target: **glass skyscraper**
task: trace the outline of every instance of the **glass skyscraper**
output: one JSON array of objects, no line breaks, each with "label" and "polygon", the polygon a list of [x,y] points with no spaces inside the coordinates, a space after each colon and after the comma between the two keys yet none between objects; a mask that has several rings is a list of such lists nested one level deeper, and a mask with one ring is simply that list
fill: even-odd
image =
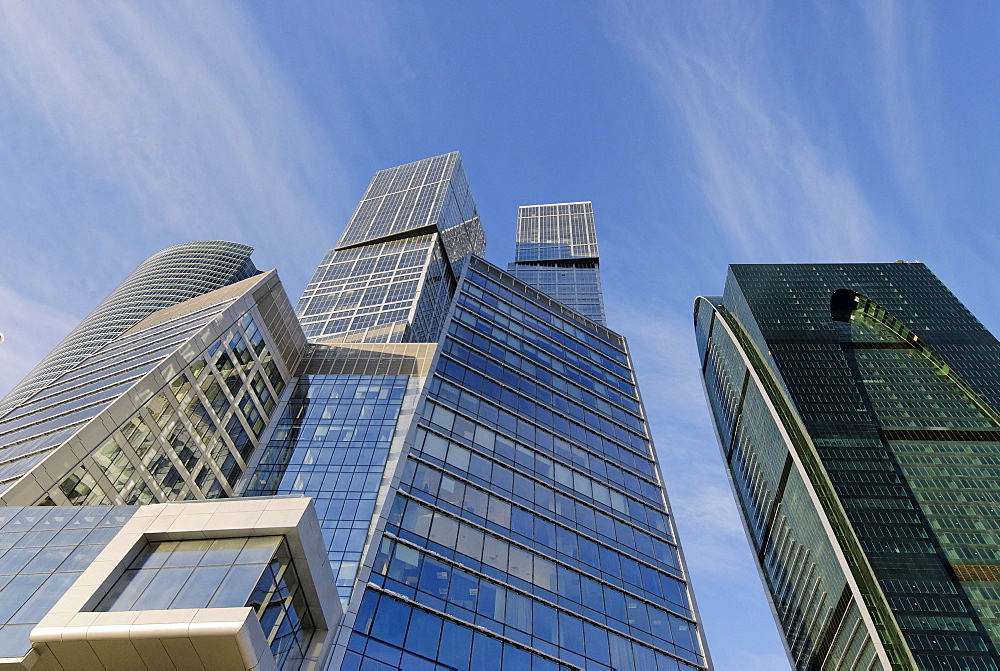
[{"label": "glass skyscraper", "polygon": [[[336,247],[327,253],[293,311],[275,272],[240,272],[164,309],[146,311],[27,399],[15,399],[0,428],[2,503],[23,507],[36,525],[49,518],[33,505],[115,512],[114,524],[84,552],[99,555],[100,576],[85,573],[86,591],[69,604],[24,577],[9,596],[0,578],[0,603],[37,589],[36,605],[5,625],[0,607],[0,657],[64,656],[91,634],[76,625],[107,604],[104,622],[136,609],[135,622],[222,618],[242,644],[230,656],[264,668],[421,669],[699,669],[710,665],[625,341],[555,288],[550,295],[483,260],[485,239],[457,152],[378,172]],[[588,297],[598,296],[596,239],[589,204],[566,205],[577,256],[594,262]],[[150,637],[176,651],[175,628],[144,629],[136,624],[105,636]],[[148,507],[166,532],[128,531],[151,523],[141,504],[188,503]],[[186,545],[203,519],[217,522],[201,545]],[[136,644],[100,654],[135,659],[150,651]],[[220,539],[228,522],[244,550],[234,550]],[[202,665],[214,652],[191,632]],[[223,600],[230,572],[242,587]],[[157,597],[151,593],[166,581],[179,592]],[[244,512],[212,508],[223,497]],[[62,585],[73,579],[43,563]],[[35,533],[11,542],[44,544]],[[196,601],[206,614],[185,615]],[[61,546],[73,554],[76,535]]]},{"label": "glass skyscraper", "polygon": [[592,202],[581,202],[519,207],[514,263],[509,264],[508,272],[599,324],[606,324],[599,270],[599,256]]},{"label": "glass skyscraper", "polygon": [[336,247],[326,254],[298,303],[297,312],[307,337],[344,342],[411,342],[436,341],[462,268],[462,262],[471,254],[484,255],[486,242],[458,152],[451,153],[377,172]]},{"label": "glass skyscraper", "polygon": [[922,263],[790,265],[731,265],[723,296],[700,297],[695,304],[695,326],[708,399],[736,498],[792,662],[800,669],[997,669],[1000,661],[1000,495],[1000,344]]}]

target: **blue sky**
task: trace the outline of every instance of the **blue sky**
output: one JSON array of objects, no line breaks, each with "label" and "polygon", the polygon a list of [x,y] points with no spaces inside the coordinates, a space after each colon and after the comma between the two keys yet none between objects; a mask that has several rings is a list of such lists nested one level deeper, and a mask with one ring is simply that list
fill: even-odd
[{"label": "blue sky", "polygon": [[12,386],[145,256],[167,245],[188,239],[221,238],[253,244],[258,267],[276,267],[294,301],[326,249],[334,244],[375,170],[459,149],[490,240],[488,258],[503,267],[512,258],[517,205],[584,200],[595,202],[609,325],[628,336],[714,660],[719,669],[779,669],[787,666],[729,491],[701,392],[690,321],[694,296],[721,292],[728,262],[925,261],[995,334],[1000,331],[996,302],[1000,157],[1000,65],[996,44],[1000,5],[984,3],[859,2],[463,3],[437,2],[74,4],[0,3],[0,327],[0,394]]}]

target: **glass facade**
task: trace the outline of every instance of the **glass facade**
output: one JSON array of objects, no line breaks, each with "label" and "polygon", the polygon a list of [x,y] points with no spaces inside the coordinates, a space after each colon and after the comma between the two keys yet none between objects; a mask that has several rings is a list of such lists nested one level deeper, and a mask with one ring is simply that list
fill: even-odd
[{"label": "glass facade", "polygon": [[[590,203],[522,208],[525,231],[534,223],[566,244],[546,247],[519,231],[518,271],[546,273],[563,288],[541,287],[550,297],[479,259],[486,245],[456,154],[378,172],[338,246],[327,254],[296,308],[310,345],[253,474],[245,493],[255,495],[303,493],[315,498],[345,612],[332,665],[343,669],[634,668],[665,669],[706,668],[708,661],[624,339],[604,328],[597,267],[597,245]],[[385,358],[397,342],[426,342],[424,355],[401,350]],[[405,294],[393,288],[408,282]]]},{"label": "glass facade", "polygon": [[220,301],[119,338],[87,359],[59,380],[49,385],[45,392],[22,403],[0,420],[0,492],[44,460],[50,452],[62,444],[158,366],[166,356],[213,320],[232,303],[232,296]]},{"label": "glass facade", "polygon": [[[493,266],[474,258],[466,271],[419,410],[396,490],[386,498],[387,513],[382,533],[369,547],[375,558],[368,577],[361,575],[356,595],[361,595],[341,668],[358,670],[376,662],[397,668],[500,668],[503,662],[518,668],[667,669],[703,668],[707,663],[686,580],[623,338],[582,319]],[[390,623],[408,618],[413,631]]]},{"label": "glass facade", "polygon": [[592,202],[583,202],[519,207],[515,259],[508,268],[508,272],[590,319],[602,325],[606,324],[600,279],[598,247]]},{"label": "glass facade", "polygon": [[792,659],[801,668],[855,668],[859,659],[866,668],[998,669],[1000,554],[993,529],[996,507],[994,462],[999,463],[1000,344],[923,264],[880,264],[731,266],[724,297],[701,298],[696,304],[695,321],[708,398],[740,507]]},{"label": "glass facade", "polygon": [[233,496],[257,452],[264,430],[268,427],[305,340],[273,270],[151,314],[51,385],[0,420],[0,500],[6,505],[126,505]]},{"label": "glass facade", "polygon": [[187,499],[231,497],[253,453],[285,383],[251,313],[246,314],[120,426],[42,501],[47,505],[143,504]]},{"label": "glass facade", "polygon": [[[274,271],[235,280],[254,269],[245,249],[224,287],[139,314],[0,421],[0,501],[62,507],[248,497],[310,497],[318,518],[313,554],[325,552],[333,573],[323,594],[342,603],[344,617],[322,642],[326,668],[361,669],[707,669],[710,663],[625,340],[604,327],[592,209],[589,202],[521,208],[516,269],[527,282],[482,260],[486,241],[457,152],[378,172],[339,242],[324,258],[293,312]],[[318,659],[290,557],[294,544],[275,535],[282,499],[272,513],[259,513],[264,538],[149,537],[120,559],[121,578],[89,601],[90,615],[116,617],[121,611],[251,606],[278,664],[294,668]],[[123,286],[157,276],[143,266]],[[49,629],[54,646],[70,655],[58,631]],[[177,506],[259,505],[262,500]]]},{"label": "glass facade", "polygon": [[401,375],[379,376],[351,375],[304,375],[299,378],[255,471],[246,495],[300,494],[312,497],[328,544],[327,548],[344,606],[348,604],[377,502],[377,498],[409,377]]},{"label": "glass facade", "polygon": [[107,544],[132,516],[135,507],[88,507],[73,508],[15,507],[0,507],[0,658],[21,658],[30,651],[29,633],[62,595],[97,557]]},{"label": "glass facade", "polygon": [[345,342],[436,342],[462,266],[469,255],[485,253],[485,237],[458,153],[454,152],[377,172],[336,248],[328,251],[299,300],[297,311],[307,337]]}]

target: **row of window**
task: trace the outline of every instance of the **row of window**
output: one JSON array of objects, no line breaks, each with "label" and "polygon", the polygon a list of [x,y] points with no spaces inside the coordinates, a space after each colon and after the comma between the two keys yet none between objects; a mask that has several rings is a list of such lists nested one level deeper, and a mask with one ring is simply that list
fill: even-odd
[{"label": "row of window", "polygon": [[[470,294],[462,294],[457,302],[461,309],[456,309],[456,318],[482,331],[480,325],[485,324],[491,327],[487,334],[506,341],[529,357],[583,385],[597,390],[600,383],[629,397],[636,399],[636,393],[628,367],[600,355],[594,350],[587,349],[583,355],[570,348],[537,334],[528,327],[537,321],[497,300],[498,305],[506,307],[510,315],[486,305],[472,298]],[[509,333],[509,337],[503,338],[502,333]]]},{"label": "row of window", "polygon": [[[582,605],[590,616],[603,623],[607,614],[622,622],[635,623],[623,615],[624,611],[617,607],[623,601],[641,603],[633,594],[642,594],[644,598],[665,604],[677,612],[691,616],[685,586],[679,580],[596,544],[585,546],[594,554],[583,561],[569,559],[570,555],[559,556],[540,542],[532,542],[517,532],[512,533],[497,523],[481,525],[457,520],[416,500],[398,496],[394,501],[389,520],[390,529],[398,527],[400,536],[433,548],[443,556],[450,557],[472,569],[494,575],[499,571],[528,591],[577,609]],[[513,543],[510,538],[530,548],[537,546],[542,554],[535,554]],[[649,602],[650,609],[663,610]],[[593,579],[587,575],[588,571],[599,579]],[[550,560],[556,555],[560,563]]]},{"label": "row of window", "polygon": [[[524,592],[524,583],[518,580],[509,581],[499,574],[492,579],[463,569],[443,559],[428,554],[401,541],[385,538],[381,544],[370,581],[432,608],[448,613],[546,653],[581,666],[609,665],[611,645],[622,645],[649,655],[655,651],[631,637],[696,663],[701,662],[694,624],[651,607],[648,612],[644,603],[628,599],[617,592],[607,604],[608,617],[593,618],[600,610],[580,609],[578,605],[568,603],[561,607],[555,605],[555,599],[541,601]],[[604,627],[605,618],[615,632]],[[581,612],[590,619],[579,617]]]},{"label": "row of window", "polygon": [[[195,329],[214,317],[224,305],[212,305],[196,312],[161,324],[109,345],[51,387],[0,421],[0,442],[7,446],[0,450],[0,458],[7,460],[15,459],[47,447],[57,446],[81,424],[91,418],[110,401],[162,359],[165,352],[175,347]],[[28,460],[6,465],[11,475],[23,473]],[[57,424],[60,430],[52,431]]]},{"label": "row of window", "polygon": [[355,261],[359,259],[368,259],[394,253],[407,252],[427,248],[432,236],[428,235],[414,237],[350,248],[345,250],[331,249],[327,251],[317,268],[316,272],[310,283],[310,286],[318,282],[320,277],[331,264],[347,261]]},{"label": "row of window", "polygon": [[372,181],[365,194],[364,199],[369,199],[388,194],[439,182],[444,179],[458,160],[457,154],[452,153],[426,159],[396,167],[378,171]]},{"label": "row of window", "polygon": [[429,219],[432,210],[440,211],[440,199],[447,191],[447,183],[437,182],[413,186],[403,190],[376,196],[367,195],[360,203],[356,212],[349,223],[339,245],[344,246],[378,238],[411,229],[415,229],[432,223]]},{"label": "row of window", "polygon": [[[663,506],[658,487],[645,480],[641,480],[633,473],[618,467],[622,463],[606,461],[541,429],[530,431],[535,427],[478,399],[467,391],[456,392],[452,398],[445,396],[450,385],[440,384],[441,396],[433,396],[436,401],[447,400],[475,418],[474,422],[444,406],[427,400],[425,416],[441,433],[448,433],[462,441],[488,452],[491,459],[495,455],[522,468],[564,485],[580,494],[622,513],[640,505],[634,516],[644,521],[649,518],[649,525],[666,532],[669,528],[662,522]],[[498,426],[518,437],[517,441],[475,422]],[[632,497],[644,496],[648,503],[640,503]],[[572,463],[572,469],[560,462]],[[587,470],[593,477],[579,471]],[[615,486],[627,494],[616,491]]]},{"label": "row of window", "polygon": [[[425,422],[434,425],[435,430],[485,452],[489,458],[508,463],[562,485],[573,495],[586,497],[621,514],[628,514],[664,533],[671,534],[665,515],[659,488],[612,464],[596,458],[575,447],[569,450],[566,443],[541,430],[535,431],[533,426],[470,395],[462,391],[460,406],[475,418],[476,422],[428,399],[425,403]],[[500,427],[518,437],[516,441],[477,422]],[[593,478],[576,469],[565,466],[560,460],[572,461],[576,467],[586,468],[597,477]],[[616,485],[625,491],[625,495],[606,484]],[[645,497],[645,502],[637,501],[638,496]],[[539,448],[548,452],[543,455]]]},{"label": "row of window", "polygon": [[[588,469],[599,472],[623,467],[622,475],[628,489],[658,503],[661,498],[659,488],[655,483],[638,477],[629,471],[635,471],[650,479],[655,479],[655,468],[648,454],[648,444],[637,436],[631,434],[646,452],[638,453],[605,436],[594,430],[513,391],[447,358],[439,360],[438,372],[456,384],[448,386],[440,385],[436,390],[438,395],[488,423],[501,428],[523,441],[556,455],[557,443],[561,453],[571,452],[561,446],[571,441],[607,457],[607,461],[588,455]],[[579,459],[588,452],[581,449]],[[479,397],[485,396],[490,402]]]},{"label": "row of window", "polygon": [[[530,323],[532,328],[547,338],[588,358],[603,361],[607,358],[619,364],[626,371],[630,363],[625,352],[623,339],[612,333],[596,335],[594,331],[583,328],[576,322],[543,308],[509,288],[502,285],[494,278],[485,276],[490,271],[489,267],[473,264],[473,271],[468,274],[469,282],[478,287],[466,285],[464,291],[523,323]],[[500,302],[496,306],[491,304],[499,298]],[[624,377],[630,377],[625,372]]]},{"label": "row of window", "polygon": [[504,669],[517,669],[521,671],[571,671],[569,667],[478,630],[370,589],[366,594],[341,667],[342,671],[388,671],[399,669],[410,671],[449,671],[474,669],[478,671],[500,671]]},{"label": "row of window", "polygon": [[[638,552],[650,561],[664,562],[679,572],[676,550],[662,539],[671,540],[668,520],[661,514],[638,505],[632,510],[617,511],[617,518],[563,494],[552,488],[490,461],[460,445],[448,442],[429,432],[422,442],[420,434],[413,450],[422,460],[457,472],[457,476],[445,475],[425,465],[407,464],[404,471],[404,480],[413,484],[414,489],[439,498],[465,511],[487,519],[488,501],[496,499],[495,507],[497,511],[509,509],[511,504],[499,502],[511,498],[519,503],[524,514],[530,509],[536,514],[555,516],[561,524],[580,530],[585,537],[600,538],[601,542],[622,547],[627,553]],[[632,514],[645,512],[658,516],[651,525],[645,518],[637,518]],[[462,479],[479,485],[483,490],[463,484]],[[649,528],[660,530],[660,535],[649,534]]]},{"label": "row of window", "polygon": [[[562,408],[576,404],[581,405],[580,413],[584,409],[592,409],[640,434],[645,433],[638,402],[601,383],[588,378],[584,379],[572,370],[564,377],[553,373],[552,369],[568,370],[556,361],[547,361],[543,358],[523,357],[513,350],[526,351],[523,343],[514,336],[493,330],[491,337],[500,343],[491,340],[460,323],[454,323],[449,330],[458,342],[449,338],[443,349],[461,363],[470,363],[474,369],[485,373],[492,379],[501,379],[503,364],[507,367],[515,388],[530,383],[531,395],[540,397],[548,404]],[[606,430],[613,436],[616,432],[613,427]],[[598,391],[602,396],[595,395],[588,389]],[[627,437],[622,436],[625,443],[630,442]]]},{"label": "row of window", "polygon": [[[516,669],[526,671],[569,671],[570,667],[531,651],[512,642],[503,640],[408,603],[401,602],[389,595],[370,590],[367,594],[342,669],[353,671],[373,669],[406,669],[410,671],[445,671],[474,669],[478,671],[499,671],[503,669]],[[614,669],[639,668],[650,671],[678,671],[695,668],[682,661],[640,646],[633,646],[625,639],[613,635],[608,653]],[[610,666],[591,664],[587,668],[607,671]],[[369,665],[372,660],[386,665]]]},{"label": "row of window", "polygon": [[0,625],[0,658],[21,658],[30,651],[29,633],[92,562],[133,514],[134,509],[85,507],[81,508],[0,508],[0,538],[4,550],[0,550]]},{"label": "row of window", "polygon": [[411,239],[376,244],[344,251],[332,250],[317,270],[310,284],[303,293],[296,310],[303,322],[303,327],[309,336],[345,332],[394,322],[405,318],[409,310],[408,304],[415,295],[419,277],[413,273],[425,264],[431,236],[419,236]]}]

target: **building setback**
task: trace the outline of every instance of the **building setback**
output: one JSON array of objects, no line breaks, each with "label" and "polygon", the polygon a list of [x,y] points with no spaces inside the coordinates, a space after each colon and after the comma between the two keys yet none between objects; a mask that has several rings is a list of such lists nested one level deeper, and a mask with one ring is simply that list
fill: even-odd
[{"label": "building setback", "polygon": [[1000,636],[1000,413],[1000,344],[923,264],[732,265],[722,295],[696,299],[695,328],[708,400],[735,495],[791,661],[799,669],[998,669]]},{"label": "building setback", "polygon": [[[177,626],[136,629],[131,625],[99,634],[109,640],[156,639],[177,668],[670,669],[709,667],[706,649],[624,338],[483,259],[485,239],[457,152],[378,172],[341,238],[327,253],[293,311],[275,272],[239,271],[251,267],[248,249],[218,286],[116,322],[117,331],[78,361],[24,389],[0,418],[0,503],[25,507],[6,517],[19,531],[49,520],[48,508],[64,527],[77,507],[117,513],[101,537],[87,542],[102,572],[83,573],[87,588],[65,598],[45,588],[61,572],[42,562],[42,579],[15,623],[0,617],[0,657],[24,667],[58,668],[79,640],[98,640],[75,622],[212,622],[227,633],[227,654],[199,639],[201,628],[187,628],[190,647],[177,641]],[[14,546],[50,553],[40,534],[10,536]],[[153,643],[123,645],[129,661],[150,653]],[[115,646],[89,642],[100,663],[114,658]],[[169,578],[181,592],[170,600],[151,596]],[[224,602],[228,572],[241,576],[239,594]],[[93,512],[82,527],[90,532],[106,512]],[[57,555],[77,552],[68,533]],[[192,598],[201,584],[219,597]],[[195,548],[191,529],[209,523]],[[230,243],[196,243],[190,253]],[[27,578],[17,577],[22,604]]]}]

